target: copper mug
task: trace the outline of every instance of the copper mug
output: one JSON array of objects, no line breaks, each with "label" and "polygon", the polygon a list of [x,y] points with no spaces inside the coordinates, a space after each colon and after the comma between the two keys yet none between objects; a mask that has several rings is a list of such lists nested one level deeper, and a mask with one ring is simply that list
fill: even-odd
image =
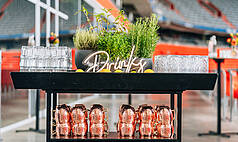
[{"label": "copper mug", "polygon": [[139,132],[140,136],[147,137],[153,136],[154,132],[154,123],[152,122],[148,123],[144,123],[140,122],[139,128]]},{"label": "copper mug", "polygon": [[65,105],[67,104],[61,104],[63,105],[59,105],[57,106],[55,114],[56,124],[64,124],[70,122],[70,106]]},{"label": "copper mug", "polygon": [[72,125],[72,132],[73,136],[86,136],[87,134],[88,127],[87,123],[80,123]]},{"label": "copper mug", "polygon": [[119,121],[122,123],[132,124],[136,123],[136,112],[134,108],[135,107],[130,106],[132,105],[127,105],[123,104],[120,108],[119,113]]},{"label": "copper mug", "polygon": [[155,117],[154,110],[152,106],[146,105],[141,105],[143,106],[139,106],[138,111],[139,111],[138,114],[139,119],[140,123],[139,126],[139,130],[140,136],[141,136],[145,137],[144,136],[148,137],[149,135],[149,137],[153,135],[154,131],[154,127],[155,121],[154,123]]},{"label": "copper mug", "polygon": [[125,137],[130,137],[134,136],[136,128],[136,124],[130,124],[132,123],[127,124],[129,123],[124,123],[119,121],[117,125],[118,133],[119,131],[120,136]]},{"label": "copper mug", "polygon": [[158,137],[171,138],[173,135],[174,131],[174,127],[171,125],[162,125],[158,124],[157,127],[157,135]]},{"label": "copper mug", "polygon": [[63,124],[56,124],[56,135],[59,136],[70,136],[71,132],[71,124],[70,123],[67,123]]},{"label": "copper mug", "polygon": [[90,123],[95,124],[100,123],[104,123],[105,116],[105,112],[104,107],[100,104],[93,104],[93,105],[90,110],[89,117],[89,119]]},{"label": "copper mug", "polygon": [[151,106],[145,105],[147,106],[141,106],[138,111],[139,111],[138,113],[139,121],[143,123],[153,123],[155,118],[155,115],[153,107]]},{"label": "copper mug", "polygon": [[107,135],[108,131],[108,126],[107,122],[103,122],[105,123],[100,123],[90,124],[89,133],[90,131],[90,136],[93,137],[102,137]]},{"label": "copper mug", "polygon": [[171,109],[167,106],[156,106],[156,119],[157,123],[161,123],[163,125],[171,125],[173,121],[174,117],[173,119],[173,114]]},{"label": "copper mug", "polygon": [[89,128],[90,136],[95,137],[99,137],[106,136],[108,131],[108,125],[105,119],[105,113],[106,111],[102,105],[98,104],[93,104],[93,105],[90,110],[89,116],[90,126]]},{"label": "copper mug", "polygon": [[87,109],[86,109],[85,105],[81,104],[76,104],[75,107],[74,106],[71,110],[71,112],[70,116],[71,114],[71,119],[73,124],[83,123],[87,123],[88,113]]},{"label": "copper mug", "polygon": [[141,111],[142,107],[147,106],[149,105],[145,104],[142,104],[140,105],[139,105],[137,110],[138,112]]},{"label": "copper mug", "polygon": [[140,117],[139,111],[140,112],[142,108],[143,107],[148,105],[146,104],[143,104],[139,105],[136,111],[137,120],[139,121]]}]

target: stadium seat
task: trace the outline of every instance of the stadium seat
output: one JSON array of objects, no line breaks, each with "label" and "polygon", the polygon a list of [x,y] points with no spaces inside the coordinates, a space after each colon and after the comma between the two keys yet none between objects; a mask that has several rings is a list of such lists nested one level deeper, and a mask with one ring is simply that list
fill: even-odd
[{"label": "stadium seat", "polygon": [[[197,0],[168,0],[173,3],[175,8],[179,11],[179,13],[174,11],[175,10],[170,9],[163,5],[162,1],[157,1],[156,6],[153,7],[157,10],[155,10],[156,13],[166,18],[166,20],[171,21],[177,23],[184,23],[184,22],[195,25],[200,26],[216,28],[221,29],[225,29],[230,28],[223,20],[223,19],[219,17],[215,17],[212,15],[205,9],[201,7]],[[233,0],[232,2],[228,2],[224,0],[211,0],[223,13],[223,10],[226,15],[233,12],[231,11],[237,11],[235,13],[238,11],[234,8],[238,6],[238,1]],[[232,5],[230,4],[234,1],[233,8],[235,9],[231,10],[227,10],[227,12],[224,11],[223,6],[224,8],[223,3],[227,3],[227,5]],[[228,18],[228,20],[233,21],[236,19],[230,20],[232,16],[231,14]],[[227,9],[231,8],[230,7],[227,6]],[[236,13],[236,16],[234,16],[238,18]],[[180,18],[183,17],[185,18]]]},{"label": "stadium seat", "polygon": [[238,1],[236,0],[228,0],[230,1],[224,0],[210,0],[213,4],[219,8],[231,23],[236,26],[237,29],[238,27],[238,9],[237,11],[238,7]]}]

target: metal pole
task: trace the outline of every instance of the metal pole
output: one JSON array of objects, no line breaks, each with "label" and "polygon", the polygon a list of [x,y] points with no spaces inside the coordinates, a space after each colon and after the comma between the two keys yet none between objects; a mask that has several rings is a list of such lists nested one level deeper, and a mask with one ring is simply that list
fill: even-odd
[{"label": "metal pole", "polygon": [[[59,17],[58,13],[56,14],[55,15],[55,32],[56,36],[59,36]],[[58,12],[59,10],[59,0],[55,0],[55,8]]]},{"label": "metal pole", "polygon": [[46,108],[47,106],[46,112],[47,110],[46,125],[46,142],[50,142],[51,140],[51,92],[46,91],[48,92],[46,93],[47,97],[47,105]]},{"label": "metal pole", "polygon": [[[50,17],[51,19],[50,10],[48,9],[46,9],[46,47],[49,47],[50,45],[49,40],[48,40],[50,36],[50,26],[51,28]],[[46,3],[50,8],[51,2],[51,0],[47,0],[47,3]]]},{"label": "metal pole", "polygon": [[[54,118],[55,114],[57,103],[58,99],[57,101],[58,97],[57,99],[57,93],[53,93],[53,116]],[[57,131],[56,130],[56,125],[55,127],[56,122],[55,119],[51,120],[53,121],[52,125],[53,124],[52,130],[53,128],[53,132]]]},{"label": "metal pole", "polygon": [[81,0],[78,0],[78,28],[82,27],[81,26],[81,2],[82,4]]},{"label": "metal pole", "polygon": [[35,127],[35,131],[39,131],[39,118],[40,104],[40,91],[41,90],[37,89],[36,96],[36,113],[35,111],[36,115],[36,120]]},{"label": "metal pole", "polygon": [[[40,38],[41,40],[40,31],[40,9],[39,0],[37,0],[37,1],[35,5],[35,42],[36,40],[35,44],[36,46],[40,46]],[[36,104],[35,108],[36,112],[35,111],[36,117],[36,121],[35,126],[36,124],[35,131],[37,131],[39,130],[39,111],[38,92],[41,90],[36,90],[37,94],[36,92]]]},{"label": "metal pole", "polygon": [[131,97],[131,93],[129,93],[128,96],[128,104],[131,105],[132,103]]},{"label": "metal pole", "polygon": [[[174,93],[173,93],[171,94],[170,95],[170,106],[171,110],[174,110],[174,97]],[[175,117],[175,113],[176,115],[175,110],[174,112],[173,117]],[[173,126],[175,126],[175,121],[173,121]],[[177,129],[178,128],[174,128],[174,133]]]},{"label": "metal pole", "polygon": [[177,114],[178,112],[177,117],[178,115],[177,120],[177,125],[178,123],[177,128],[177,138],[179,142],[182,142],[182,93],[178,93],[177,96],[177,110],[178,110]]},{"label": "metal pole", "polygon": [[171,110],[174,110],[174,94],[170,94],[170,106]]},{"label": "metal pole", "polygon": [[[228,135],[232,133],[221,133],[221,63],[225,61],[223,60],[225,59],[217,58],[212,59],[217,63],[217,74],[218,78],[217,81],[218,79],[217,84],[217,132],[209,131],[209,133],[199,133],[198,136],[211,135],[221,136],[224,137],[229,138],[230,136]],[[234,134],[236,134],[235,132]]]},{"label": "metal pole", "polygon": [[58,102],[57,93],[53,93],[53,109],[56,110],[56,107]]},{"label": "metal pole", "polygon": [[31,106],[32,102],[31,104],[32,100],[31,102],[32,96],[30,93],[32,91],[29,89],[27,90],[28,96],[28,118],[31,118],[32,116],[32,108]]},{"label": "metal pole", "polygon": [[36,4],[35,5],[35,40],[36,46],[40,46],[40,5],[38,4],[39,0],[37,0]]},{"label": "metal pole", "polygon": [[225,60],[215,60],[217,63],[217,69],[218,77],[217,96],[217,134],[220,135],[221,135],[221,63]]}]

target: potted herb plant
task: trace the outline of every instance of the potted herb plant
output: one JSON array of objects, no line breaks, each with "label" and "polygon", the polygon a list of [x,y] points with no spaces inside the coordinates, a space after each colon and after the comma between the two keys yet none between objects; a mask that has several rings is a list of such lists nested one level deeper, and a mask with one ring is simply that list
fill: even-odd
[{"label": "potted herb plant", "polygon": [[135,52],[135,56],[137,56],[139,58],[143,58],[147,61],[147,65],[146,68],[152,68],[152,60],[151,58],[155,49],[157,42],[158,44],[159,37],[157,32],[159,28],[158,23],[158,18],[153,13],[151,17],[142,18],[138,18],[135,24],[130,24],[128,30],[128,37],[130,38],[131,44],[135,46],[136,47]]},{"label": "potted herb plant", "polygon": [[111,17],[110,11],[113,9],[103,9],[104,13],[99,13],[101,14],[96,15],[97,24],[98,26],[94,27],[97,29],[99,38],[98,39],[98,45],[97,43],[98,50],[102,50],[107,52],[109,54],[110,58],[111,61],[115,61],[118,58],[122,60],[125,59],[129,58],[132,47],[130,39],[128,37],[127,29],[129,23],[127,19],[124,15],[124,10],[120,11],[118,16],[114,18],[116,20],[112,23],[110,23],[107,19],[110,15]]},{"label": "potted herb plant", "polygon": [[79,50],[76,50],[75,55],[75,63],[78,69],[82,69],[84,70],[88,67],[84,65],[83,66],[82,62],[84,59],[86,57],[91,53],[97,50],[98,35],[95,31],[89,30],[87,30],[77,29],[75,34],[73,38],[74,46]]},{"label": "potted herb plant", "polygon": [[[158,19],[154,14],[150,17],[143,18],[139,18],[135,24],[129,23],[126,17],[124,17],[124,12],[120,10],[119,16],[115,17],[115,22],[111,23],[107,20],[110,15],[111,17],[110,11],[113,9],[103,9],[104,13],[101,13],[94,15],[96,19],[96,26],[92,26],[88,17],[89,12],[83,7],[83,13],[85,14],[87,21],[90,25],[90,30],[82,31],[78,29],[74,37],[74,42],[75,46],[79,49],[94,49],[106,51],[109,55],[111,61],[115,61],[118,57],[121,60],[130,58],[129,57],[133,46],[135,46],[135,51],[134,56],[139,58],[143,58],[149,63],[147,68],[152,68],[152,62],[151,58],[159,38],[157,31],[159,28],[158,23]],[[80,56],[76,55],[76,61],[77,61]],[[86,56],[81,56],[82,60]]]}]

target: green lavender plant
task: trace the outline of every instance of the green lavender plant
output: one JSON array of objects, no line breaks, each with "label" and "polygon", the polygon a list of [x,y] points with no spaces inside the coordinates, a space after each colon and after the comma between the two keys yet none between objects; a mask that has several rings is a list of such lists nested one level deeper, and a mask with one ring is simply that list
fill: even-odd
[{"label": "green lavender plant", "polygon": [[95,32],[91,30],[85,30],[77,29],[75,34],[73,38],[74,45],[77,49],[84,50],[97,50],[98,34]]},{"label": "green lavender plant", "polygon": [[140,18],[138,18],[135,24],[131,24],[129,25],[128,34],[128,38],[132,39],[131,40],[131,44],[135,46],[136,47],[135,52],[135,56],[139,57],[140,58],[151,58],[154,50],[159,39],[157,32],[159,28],[158,23],[158,18],[154,15],[150,16],[152,17]]},{"label": "green lavender plant", "polygon": [[125,59],[129,58],[130,54],[132,48],[130,40],[128,37],[128,34],[125,32],[104,32],[104,33],[99,35],[98,46],[98,50],[102,50],[107,52],[110,56],[111,61],[113,61],[117,59],[117,58],[121,59]]},{"label": "green lavender plant", "polygon": [[[106,51],[109,55],[110,56],[110,60],[113,61],[117,59],[117,58],[121,59],[125,59],[129,58],[132,46],[131,47],[131,42],[129,41],[128,34],[124,31],[126,31],[128,21],[124,16],[124,11],[120,11],[118,16],[116,17],[114,22],[110,23],[107,19],[111,16],[110,11],[113,9],[103,9],[104,13],[101,13],[94,15],[96,18],[96,26],[91,26],[90,29],[98,32],[98,36],[99,36],[97,44],[98,50]],[[89,13],[83,8],[84,13],[87,14]],[[114,26],[117,25],[116,27]]]}]

